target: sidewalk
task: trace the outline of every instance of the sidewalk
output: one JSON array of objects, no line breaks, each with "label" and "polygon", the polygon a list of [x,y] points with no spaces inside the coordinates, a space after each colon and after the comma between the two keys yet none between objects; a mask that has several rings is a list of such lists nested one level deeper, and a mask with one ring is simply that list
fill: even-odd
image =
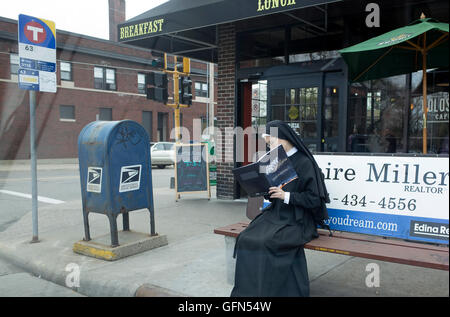
[{"label": "sidewalk", "polygon": [[[0,234],[0,257],[34,275],[66,287],[66,281],[75,282],[70,276],[75,266],[79,271],[79,285],[74,285],[72,289],[86,296],[135,296],[138,290],[138,294],[157,296],[229,296],[232,286],[227,281],[224,237],[213,233],[214,228],[245,220],[245,201],[235,201],[207,200],[206,195],[182,195],[181,200],[175,202],[173,189],[160,189],[154,192],[156,232],[168,236],[169,245],[113,262],[109,262],[75,254],[72,250],[73,244],[82,239],[84,235],[81,200],[39,209],[39,233],[40,243],[30,245],[31,233],[31,212]],[[312,296],[449,296],[449,272],[422,268],[314,251],[306,250]],[[149,233],[149,214],[147,210],[130,212],[130,227],[132,231]],[[106,216],[98,214],[90,214],[91,237],[109,234],[109,225]],[[366,267],[367,263],[377,263],[380,268],[380,287],[370,288],[365,285],[367,274]],[[122,219],[119,215],[117,224],[121,229]]]}]

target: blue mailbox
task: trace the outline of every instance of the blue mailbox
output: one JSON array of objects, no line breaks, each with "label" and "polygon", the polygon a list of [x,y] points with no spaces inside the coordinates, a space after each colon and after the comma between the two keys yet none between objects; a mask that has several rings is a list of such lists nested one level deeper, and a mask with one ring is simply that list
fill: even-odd
[{"label": "blue mailbox", "polygon": [[109,218],[111,233],[111,247],[119,246],[117,226],[117,218],[118,214],[123,214],[123,231],[129,231],[129,216],[128,212],[139,209],[148,208],[150,213],[150,232],[152,236],[156,235],[155,230],[151,167],[150,146],[148,134],[140,124],[130,120],[121,121],[95,121],[84,127],[79,136],[78,142],[79,165],[83,210],[85,237],[85,241],[89,241],[90,237],[88,216],[90,212],[104,214]]}]

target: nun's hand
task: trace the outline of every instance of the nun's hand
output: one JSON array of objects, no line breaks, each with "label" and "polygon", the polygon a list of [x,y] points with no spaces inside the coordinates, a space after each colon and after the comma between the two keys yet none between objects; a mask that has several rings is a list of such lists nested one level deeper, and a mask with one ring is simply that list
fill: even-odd
[{"label": "nun's hand", "polygon": [[283,200],[285,199],[285,192],[281,189],[281,185],[280,187],[271,187],[269,188],[269,192],[270,198],[277,198]]}]

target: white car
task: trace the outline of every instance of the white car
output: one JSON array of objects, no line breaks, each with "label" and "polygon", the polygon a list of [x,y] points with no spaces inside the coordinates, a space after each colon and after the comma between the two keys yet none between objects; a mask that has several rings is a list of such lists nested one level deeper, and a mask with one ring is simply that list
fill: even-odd
[{"label": "white car", "polygon": [[162,169],[169,165],[173,165],[175,162],[175,143],[169,142],[157,142],[151,146],[151,159],[152,165],[156,165],[158,168]]}]

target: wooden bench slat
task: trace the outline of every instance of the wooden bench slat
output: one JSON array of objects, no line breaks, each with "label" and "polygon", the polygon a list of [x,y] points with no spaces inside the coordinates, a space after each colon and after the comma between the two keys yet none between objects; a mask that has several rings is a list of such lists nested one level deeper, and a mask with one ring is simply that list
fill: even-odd
[{"label": "wooden bench slat", "polygon": [[247,222],[240,222],[238,223],[219,228],[215,229],[214,228],[214,233],[232,237],[237,237],[240,233],[242,231],[247,227],[249,223]]},{"label": "wooden bench slat", "polygon": [[[305,248],[320,251],[372,259],[397,263],[444,270],[449,270],[449,248],[391,239],[384,239],[381,237],[350,233],[346,232],[333,232],[333,236],[329,238],[329,232],[326,230],[319,229],[319,238],[313,240],[305,245]],[[238,223],[215,229],[214,233],[232,237],[236,237],[249,225],[247,221]]]},{"label": "wooden bench slat", "polygon": [[[384,244],[389,245],[396,245],[404,247],[409,247],[421,249],[441,251],[446,247],[417,242],[415,242],[400,240],[393,238],[384,239],[383,237],[363,234],[344,232],[338,231],[332,231],[333,237],[344,238],[353,240],[368,241],[376,243]],[[318,229],[319,234],[329,236],[329,231],[322,229]]]},{"label": "wooden bench slat", "polygon": [[387,245],[369,241],[353,240],[346,238],[330,237],[322,235],[317,239],[315,239],[306,244],[304,248],[315,250],[365,258],[424,267],[444,270],[448,270],[449,266],[448,250],[432,250],[394,245]]}]

